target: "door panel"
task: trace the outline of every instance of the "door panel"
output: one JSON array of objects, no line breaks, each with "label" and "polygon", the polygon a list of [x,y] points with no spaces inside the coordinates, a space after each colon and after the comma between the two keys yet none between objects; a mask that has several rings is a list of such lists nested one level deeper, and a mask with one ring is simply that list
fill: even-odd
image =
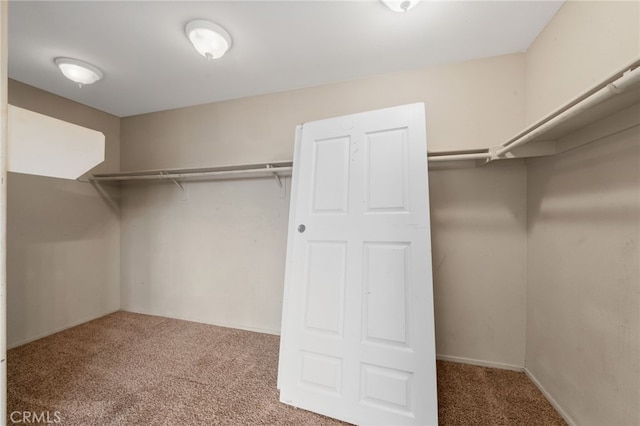
[{"label": "door panel", "polygon": [[307,386],[313,391],[323,392],[331,396],[340,396],[342,379],[342,363],[340,358],[303,351],[300,352],[301,360],[301,370],[300,381],[303,386]]},{"label": "door panel", "polygon": [[370,340],[378,343],[396,345],[401,344],[408,347],[408,335],[407,298],[409,290],[408,279],[409,245],[405,243],[377,243],[365,242],[364,247],[364,300],[363,335],[365,342]]},{"label": "door panel", "polygon": [[424,109],[421,103],[304,124],[297,130],[292,193],[278,384],[283,402],[350,422],[362,424],[437,424],[435,354]]},{"label": "door panel", "polygon": [[341,337],[343,333],[342,325],[343,321],[344,295],[346,276],[346,241],[341,242],[309,242],[308,247],[306,287],[305,328],[311,332],[322,332]]},{"label": "door panel", "polygon": [[377,409],[386,411],[397,412],[402,415],[411,415],[412,411],[411,385],[412,373],[404,371],[365,364],[362,364],[362,370],[361,381],[362,385],[361,396],[361,401]]},{"label": "door panel", "polygon": [[326,140],[314,141],[313,164],[313,191],[311,213],[316,214],[330,213],[346,214],[347,210],[349,167],[349,137],[340,137]]},{"label": "door panel", "polygon": [[367,197],[367,212],[408,212],[408,171],[407,128],[376,132],[367,134],[365,148],[368,154],[366,167]]}]

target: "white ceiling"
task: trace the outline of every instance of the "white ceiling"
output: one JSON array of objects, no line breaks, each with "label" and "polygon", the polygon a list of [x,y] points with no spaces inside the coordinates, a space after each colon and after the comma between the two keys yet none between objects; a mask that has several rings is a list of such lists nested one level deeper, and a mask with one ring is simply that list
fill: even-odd
[{"label": "white ceiling", "polygon": [[[168,109],[346,80],[369,75],[525,51],[561,6],[563,1],[423,1],[406,14],[392,12],[379,1],[135,1],[49,1],[37,2],[12,0],[9,5],[9,77],[121,117]],[[221,59],[208,61],[197,53],[184,34],[185,23],[196,18],[211,20],[224,27],[234,40],[231,50]],[[64,78],[52,61],[59,56],[77,58],[103,69],[105,80],[81,88]]]}]

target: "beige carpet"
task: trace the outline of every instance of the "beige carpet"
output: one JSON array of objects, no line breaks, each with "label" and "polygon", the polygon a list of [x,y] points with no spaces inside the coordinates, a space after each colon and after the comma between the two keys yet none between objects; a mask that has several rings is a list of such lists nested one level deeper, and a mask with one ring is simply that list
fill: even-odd
[{"label": "beige carpet", "polygon": [[[186,425],[336,425],[340,422],[279,403],[276,383],[279,338],[275,336],[158,317],[118,312],[8,351],[8,415],[15,411],[48,412],[52,421],[57,410],[62,425]],[[522,373],[438,362],[439,409],[440,425],[560,425],[565,423]]]}]

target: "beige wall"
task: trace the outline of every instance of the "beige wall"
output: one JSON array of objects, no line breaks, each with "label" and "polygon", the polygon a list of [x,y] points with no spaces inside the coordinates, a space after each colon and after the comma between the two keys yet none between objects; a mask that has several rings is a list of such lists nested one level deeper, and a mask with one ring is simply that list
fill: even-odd
[{"label": "beige wall", "polygon": [[8,93],[8,3],[0,4],[0,165],[0,242],[1,246],[0,251],[0,402],[0,419],[6,419],[6,414],[7,386],[7,372],[6,351],[7,347],[6,324],[7,317],[6,312],[6,241],[7,223],[6,216],[7,210],[6,206],[7,196],[7,158],[8,136],[8,108],[7,103]]},{"label": "beige wall", "polygon": [[430,151],[486,147],[500,144],[524,126],[524,55],[517,54],[465,63],[375,76],[348,82],[278,93],[124,118],[121,123],[122,129],[123,151],[121,158],[123,170],[217,165],[280,160],[292,159],[294,128],[298,124],[314,120],[414,102],[426,102],[427,134]]},{"label": "beige wall", "polygon": [[[640,163],[639,151],[640,131],[637,126],[621,133],[614,133],[627,127],[620,113],[608,120],[613,134],[599,142],[553,157],[528,162],[528,259],[526,369],[572,422],[587,425],[624,425],[639,424],[639,303]],[[640,58],[640,2],[579,2],[569,1],[559,12],[527,52],[527,122],[538,118],[624,65]],[[619,121],[619,128],[611,127],[613,121]]]},{"label": "beige wall", "polygon": [[[638,127],[556,157],[496,167],[430,170],[430,181],[437,353],[445,358],[513,367],[524,366],[566,415],[580,424],[638,424],[638,332],[639,185],[638,131]],[[184,183],[184,192],[169,183],[127,185],[122,192],[121,222],[89,185],[21,175],[9,176],[9,343],[15,344],[118,308],[274,333],[279,333],[289,197],[270,179]],[[429,151],[495,146],[625,64],[640,57],[640,3],[568,1],[526,53],[364,78],[358,80],[119,119],[12,81],[9,99],[13,104],[101,130],[107,134],[107,161],[99,171],[126,170],[204,166],[291,159],[295,125],[307,121],[413,102],[426,102]]]},{"label": "beige wall", "polygon": [[121,304],[123,310],[171,317],[219,325],[279,334],[282,304],[289,198],[281,198],[281,191],[273,178],[225,181],[182,182],[184,193],[172,183],[132,184],[123,189],[122,206],[122,275]]},{"label": "beige wall", "polygon": [[[8,179],[7,291],[7,340],[10,347],[38,338],[56,331],[103,315],[119,309],[119,237],[119,214],[109,206],[89,183],[10,173]],[[117,171],[119,167],[119,118],[110,115],[14,81],[10,79],[8,95],[11,104],[103,132],[106,137],[106,161],[93,171]]]},{"label": "beige wall", "polygon": [[[307,121],[418,101],[425,101],[429,150],[441,150],[493,146],[515,133],[524,123],[524,56],[519,54],[460,64],[382,75],[355,81],[125,118],[121,121],[122,167],[128,170],[169,167],[205,166],[292,159],[295,125]],[[131,185],[122,191],[122,309],[279,333],[280,324],[289,195],[283,199],[273,179],[186,183],[186,198],[173,184]],[[431,171],[434,267],[441,266],[435,276],[437,345],[439,355],[519,366],[524,366],[526,226],[525,211],[526,168],[520,167],[471,169],[461,172],[442,170]],[[500,258],[509,266],[497,269],[493,262]]]},{"label": "beige wall", "polygon": [[526,245],[526,167],[520,164],[512,165],[506,164],[492,167],[439,170],[429,172],[433,255],[434,299],[437,353],[440,358],[510,368],[523,366],[525,345]]},{"label": "beige wall", "polygon": [[639,245],[640,223],[640,127],[635,127],[599,142],[552,158],[532,161],[529,165],[528,200],[529,235],[528,248],[527,337],[526,366],[530,372],[574,421],[581,425],[625,425],[640,424],[638,405],[640,384],[640,306]]},{"label": "beige wall", "polygon": [[640,1],[598,1],[568,0],[527,51],[526,58],[526,120],[529,125],[564,104],[588,88],[640,57]]}]

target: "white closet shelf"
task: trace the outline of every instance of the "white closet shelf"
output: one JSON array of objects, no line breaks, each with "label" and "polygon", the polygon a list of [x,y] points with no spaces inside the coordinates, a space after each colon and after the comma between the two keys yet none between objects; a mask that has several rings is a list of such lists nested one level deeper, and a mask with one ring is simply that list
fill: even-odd
[{"label": "white closet shelf", "polygon": [[262,177],[275,177],[279,182],[279,178],[285,176],[291,176],[293,161],[277,161],[273,162],[197,168],[163,169],[102,174],[94,174],[90,180],[96,182],[116,182],[173,180],[171,181],[223,179]]},{"label": "white closet shelf", "polygon": [[[573,99],[515,135],[501,145],[483,149],[428,152],[429,163],[474,161],[476,165],[481,165],[497,160],[524,158],[553,155],[602,138],[607,136],[597,132],[577,140],[571,140],[570,135],[598,121],[604,121],[608,117],[626,109],[630,110],[623,122],[629,127],[637,126],[640,122],[640,85],[640,58],[636,60],[583,92]],[[90,180],[97,182],[116,182],[158,180],[171,180],[175,182],[185,180],[224,179],[273,176],[279,181],[279,176],[291,176],[293,161],[277,161],[275,162],[199,168],[168,169],[102,174],[95,174]]]},{"label": "white closet shelf", "polygon": [[[591,135],[582,135],[582,140],[572,139],[571,135],[598,121],[605,122],[606,118],[624,110],[629,110],[622,122],[629,128],[640,124],[640,66],[640,58],[636,60],[583,92],[573,99],[515,135],[504,143],[495,147],[473,150],[430,152],[428,156],[431,163],[457,161],[475,160],[478,166],[496,160],[523,158],[553,155],[602,138],[607,135],[599,133]],[[612,132],[620,130],[618,125]]]}]

